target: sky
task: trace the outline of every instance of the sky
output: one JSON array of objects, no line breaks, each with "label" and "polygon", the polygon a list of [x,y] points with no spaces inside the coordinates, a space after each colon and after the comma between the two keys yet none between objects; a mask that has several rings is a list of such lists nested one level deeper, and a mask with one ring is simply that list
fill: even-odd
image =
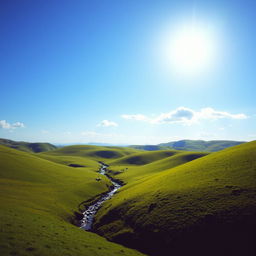
[{"label": "sky", "polygon": [[173,1],[161,0],[96,0],[90,1],[22,0],[0,0],[0,138],[35,142],[42,141],[58,144],[87,143],[93,142],[125,145],[132,144],[154,144],[183,139],[197,139],[212,140],[221,139],[250,141],[256,139],[256,105],[255,100],[256,72],[256,36],[255,1],[217,0],[212,1],[190,0]]}]

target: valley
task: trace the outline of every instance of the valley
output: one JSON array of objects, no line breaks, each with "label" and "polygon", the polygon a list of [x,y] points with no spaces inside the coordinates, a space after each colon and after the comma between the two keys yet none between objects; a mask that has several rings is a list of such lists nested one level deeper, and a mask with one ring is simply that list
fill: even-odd
[{"label": "valley", "polygon": [[254,141],[225,149],[215,153],[168,150],[147,151],[124,147],[107,147],[87,145],[69,146],[38,153],[25,152],[0,145],[1,217],[1,255],[126,255],[149,255],[155,256],[196,254],[201,255],[242,255],[254,255],[253,236],[254,238],[256,208],[255,204],[256,180],[256,143]]}]

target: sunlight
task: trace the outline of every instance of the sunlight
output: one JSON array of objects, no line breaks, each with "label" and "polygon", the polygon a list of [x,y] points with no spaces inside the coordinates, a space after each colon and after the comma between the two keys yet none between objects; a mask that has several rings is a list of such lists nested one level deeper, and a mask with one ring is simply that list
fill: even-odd
[{"label": "sunlight", "polygon": [[177,72],[185,74],[192,74],[199,73],[203,71],[209,67],[212,63],[216,52],[215,45],[212,35],[205,29],[192,25],[190,26],[187,26],[173,33],[170,39],[169,39],[165,50],[168,62],[171,62],[172,69],[173,69]]}]

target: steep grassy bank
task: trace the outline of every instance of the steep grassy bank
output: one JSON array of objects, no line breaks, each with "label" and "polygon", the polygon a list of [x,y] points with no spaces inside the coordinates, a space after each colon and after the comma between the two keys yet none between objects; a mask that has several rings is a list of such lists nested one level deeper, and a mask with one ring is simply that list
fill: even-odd
[{"label": "steep grassy bank", "polygon": [[136,176],[154,168],[137,167],[129,173],[130,167],[116,176],[128,182],[113,199],[107,202],[98,213],[95,227],[98,233],[103,235],[109,239],[139,249],[152,255],[255,255],[254,237],[255,233],[256,199],[256,142],[250,142],[215,153],[158,173],[157,172],[138,182]]},{"label": "steep grassy bank", "polygon": [[[7,255],[38,255],[42,256],[61,255],[86,255],[91,256],[102,255],[142,255],[137,252],[107,241],[103,238],[95,234],[86,232],[71,224],[70,221],[81,202],[91,198],[107,190],[110,184],[108,180],[103,177],[100,181],[95,181],[98,176],[96,169],[88,168],[74,168],[65,166],[40,158],[35,155],[0,146],[0,200],[1,204],[0,215],[0,254],[4,256]],[[88,165],[92,167],[91,162]]]}]

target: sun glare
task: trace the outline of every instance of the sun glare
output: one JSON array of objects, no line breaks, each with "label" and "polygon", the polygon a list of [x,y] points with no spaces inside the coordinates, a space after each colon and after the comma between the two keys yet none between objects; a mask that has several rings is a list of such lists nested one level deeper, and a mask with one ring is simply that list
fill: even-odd
[{"label": "sun glare", "polygon": [[214,41],[212,37],[208,31],[198,27],[194,26],[190,26],[179,30],[173,33],[170,39],[166,48],[167,56],[169,62],[170,60],[173,69],[178,72],[183,73],[189,73],[193,74],[202,72],[207,69],[212,62],[214,58],[215,52],[215,48]]}]

